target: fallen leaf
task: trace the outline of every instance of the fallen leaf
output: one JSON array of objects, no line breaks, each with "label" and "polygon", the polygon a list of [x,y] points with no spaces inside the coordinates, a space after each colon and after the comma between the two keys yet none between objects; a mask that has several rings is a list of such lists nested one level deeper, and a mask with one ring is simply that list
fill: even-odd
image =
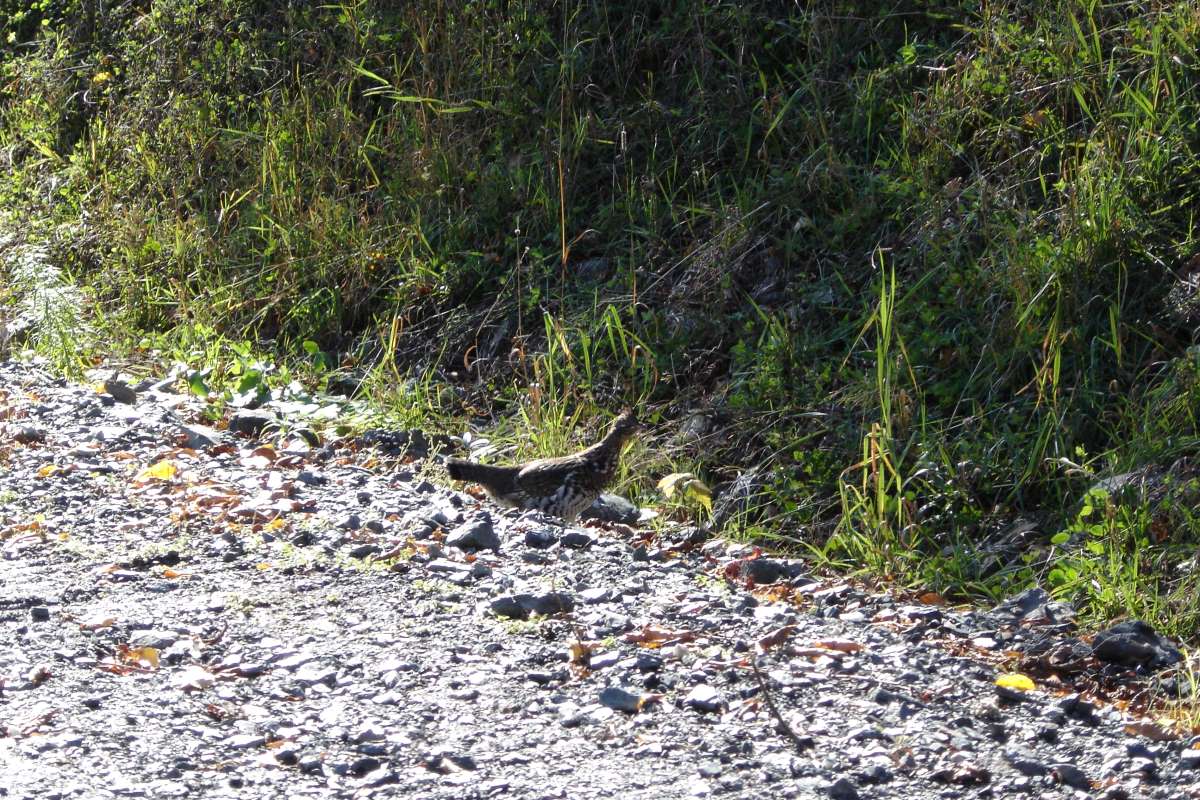
[{"label": "fallen leaf", "polygon": [[594,649],[591,644],[576,640],[576,641],[571,643],[568,648],[569,662],[573,664],[587,665],[590,656]]},{"label": "fallen leaf", "polygon": [[760,638],[757,643],[759,647],[764,653],[783,643],[793,635],[796,629],[796,625],[786,625]]},{"label": "fallen leaf", "polygon": [[1154,741],[1170,741],[1180,738],[1178,733],[1171,728],[1169,724],[1165,725],[1149,720],[1136,720],[1125,725],[1124,730],[1127,734],[1143,736]]},{"label": "fallen leaf", "polygon": [[672,497],[677,491],[682,491],[683,495],[689,499],[702,505],[711,515],[712,509],[712,493],[710,488],[692,473],[683,472],[670,474],[658,481],[657,488],[668,498]]},{"label": "fallen leaf", "polygon": [[178,474],[179,468],[170,459],[165,459],[145,468],[133,479],[138,483],[144,483],[154,480],[168,481],[173,479]]},{"label": "fallen leaf", "polygon": [[641,630],[628,632],[623,637],[626,642],[644,645],[683,642],[693,641],[696,637],[696,633],[689,630],[677,630],[665,628],[651,624],[645,624]]},{"label": "fallen leaf", "polygon": [[831,639],[816,641],[811,644],[815,647],[845,653],[856,653],[865,649],[864,645],[858,642],[851,640]]},{"label": "fallen leaf", "polygon": [[151,646],[137,647],[130,647],[122,644],[118,649],[118,656],[126,663],[148,669],[157,669],[159,665],[159,654],[157,649]]},{"label": "fallen leaf", "polygon": [[1020,691],[1031,691],[1036,689],[1036,685],[1032,679],[1025,675],[1020,673],[1003,673],[998,676],[995,681],[995,685],[999,687]]}]

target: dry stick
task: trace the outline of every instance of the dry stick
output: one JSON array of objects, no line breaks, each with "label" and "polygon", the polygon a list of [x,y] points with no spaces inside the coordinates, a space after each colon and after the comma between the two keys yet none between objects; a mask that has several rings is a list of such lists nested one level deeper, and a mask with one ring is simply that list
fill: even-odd
[{"label": "dry stick", "polygon": [[749,664],[758,684],[769,711],[776,721],[777,725],[777,730],[781,732],[791,741],[797,752],[803,753],[807,749],[812,746],[811,742],[806,742],[796,733],[785,719],[776,705],[768,683],[757,663],[757,657],[752,655],[749,660]]}]

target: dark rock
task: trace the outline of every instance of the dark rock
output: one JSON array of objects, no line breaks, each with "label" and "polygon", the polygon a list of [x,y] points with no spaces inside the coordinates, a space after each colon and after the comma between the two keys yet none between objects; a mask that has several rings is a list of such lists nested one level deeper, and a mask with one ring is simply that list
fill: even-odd
[{"label": "dark rock", "polygon": [[676,540],[675,546],[679,548],[689,549],[702,545],[712,537],[712,532],[703,527],[689,526],[681,531],[682,536]]},{"label": "dark rock", "polygon": [[713,687],[706,684],[700,684],[692,689],[683,701],[685,706],[704,712],[717,712],[723,709],[726,703],[720,692]]},{"label": "dark rock", "polygon": [[844,777],[833,782],[828,788],[827,793],[832,800],[857,800],[860,796],[854,784],[848,779]]},{"label": "dark rock", "polygon": [[880,764],[874,764],[855,776],[859,784],[883,784],[891,782],[895,776],[891,770]]},{"label": "dark rock", "polygon": [[744,581],[748,581],[754,584],[772,584],[789,577],[789,571],[786,565],[774,559],[756,558],[741,560],[735,563],[740,578]]},{"label": "dark rock", "polygon": [[449,547],[454,547],[464,550],[474,550],[489,549],[498,552],[500,545],[500,539],[495,531],[494,524],[489,515],[478,519],[464,523],[453,530],[446,537],[445,544]]},{"label": "dark rock", "polygon": [[1052,624],[1073,622],[1076,611],[1068,604],[1054,601],[1045,590],[1039,587],[1034,587],[1002,602],[994,608],[993,612],[1018,623],[1035,624],[1048,623]]},{"label": "dark rock", "polygon": [[574,599],[568,594],[557,592],[549,592],[541,594],[510,594],[495,598],[490,605],[491,611],[498,616],[526,620],[531,612],[545,616],[560,613],[569,613],[574,610]]},{"label": "dark rock", "polygon": [[615,599],[617,593],[610,588],[598,587],[593,587],[580,592],[579,597],[582,602],[589,605],[601,604],[611,602]]},{"label": "dark rock", "polygon": [[623,497],[609,493],[602,493],[589,508],[584,510],[580,515],[580,519],[596,519],[601,521],[632,525],[637,523],[641,512],[638,507]]},{"label": "dark rock", "polygon": [[376,757],[365,756],[358,759],[346,766],[346,772],[356,777],[362,777],[377,770],[381,767],[381,762]]},{"label": "dark rock", "polygon": [[1091,788],[1092,783],[1083,771],[1075,765],[1068,763],[1059,763],[1051,766],[1051,770],[1060,783],[1085,791]]},{"label": "dark rock", "polygon": [[103,385],[105,390],[116,402],[128,405],[132,405],[136,403],[137,396],[135,391],[123,380],[115,378],[111,378],[104,381]]},{"label": "dark rock", "polygon": [[426,755],[423,760],[427,769],[444,774],[466,771],[475,771],[478,767],[473,757],[465,754],[445,750]]},{"label": "dark rock", "polygon": [[21,425],[16,430],[12,437],[16,442],[27,445],[44,442],[46,437],[45,432],[39,428],[31,425]]},{"label": "dark rock", "polygon": [[160,651],[168,649],[179,639],[180,635],[171,630],[151,629],[133,630],[129,643],[136,647],[152,647]]},{"label": "dark rock", "polygon": [[315,473],[309,470],[301,470],[297,475],[297,479],[302,483],[309,486],[322,486],[328,484],[328,478],[323,475]]},{"label": "dark rock", "polygon": [[637,713],[641,707],[641,695],[618,687],[607,687],[599,693],[599,702],[603,706],[627,713]]},{"label": "dark rock", "polygon": [[339,371],[329,374],[326,380],[325,391],[332,395],[339,395],[349,398],[356,396],[361,389],[365,377],[363,373],[355,372]]},{"label": "dark rock", "polygon": [[178,430],[184,438],[189,449],[202,450],[216,445],[220,440],[220,433],[214,429],[206,426],[195,424],[183,424],[178,426]]},{"label": "dark rock", "polygon": [[452,451],[455,446],[452,440],[444,434],[430,435],[418,429],[406,430],[392,430],[372,429],[364,432],[357,440],[362,446],[373,447],[389,455],[422,458],[427,456],[432,452],[443,453]]},{"label": "dark rock", "polygon": [[276,761],[285,766],[294,766],[298,764],[300,760],[299,751],[296,745],[291,743],[286,743],[274,751],[274,757]]},{"label": "dark rock", "polygon": [[29,609],[30,620],[34,622],[42,622],[50,620],[50,609],[44,606],[34,606]]},{"label": "dark rock", "polygon": [[1129,620],[1118,624],[1096,635],[1092,642],[1093,653],[1098,659],[1128,667],[1155,670],[1164,668],[1182,661],[1182,652],[1167,639],[1159,634],[1148,624],[1140,620]]},{"label": "dark rock", "polygon": [[554,546],[559,540],[553,531],[544,529],[530,529],[526,531],[524,539],[526,546],[537,549],[547,549]]},{"label": "dark rock", "polygon": [[616,665],[621,659],[621,654],[617,651],[609,651],[592,655],[588,660],[588,667],[593,670],[598,670],[607,668]]},{"label": "dark rock", "polygon": [[595,537],[585,532],[577,530],[570,530],[563,534],[559,541],[563,546],[578,549],[584,549],[594,544],[596,540]]},{"label": "dark rock", "polygon": [[300,761],[298,766],[301,773],[313,775],[314,774],[319,775],[324,773],[324,768],[322,760],[320,756],[315,754],[303,757]]},{"label": "dark rock", "polygon": [[228,429],[233,432],[246,435],[252,437],[260,435],[265,429],[278,425],[278,419],[273,413],[262,411],[242,409],[236,412],[229,418]]},{"label": "dark rock", "polygon": [[349,558],[362,559],[381,553],[382,551],[381,547],[375,544],[368,543],[357,546],[348,551]]}]

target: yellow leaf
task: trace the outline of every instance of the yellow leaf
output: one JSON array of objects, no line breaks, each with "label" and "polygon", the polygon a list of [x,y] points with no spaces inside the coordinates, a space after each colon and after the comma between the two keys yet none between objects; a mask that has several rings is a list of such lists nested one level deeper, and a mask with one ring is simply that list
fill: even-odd
[{"label": "yellow leaf", "polygon": [[1035,689],[1036,685],[1033,680],[1024,674],[1016,673],[1004,673],[997,677],[995,683],[998,687],[1011,689],[1019,691],[1031,691]]},{"label": "yellow leaf", "polygon": [[269,562],[261,562],[255,565],[257,570],[263,571],[268,570],[272,568],[272,564]]},{"label": "yellow leaf", "polygon": [[684,472],[672,473],[662,478],[657,485],[658,490],[662,492],[668,498],[673,496],[679,483],[694,477],[692,473]]},{"label": "yellow leaf", "polygon": [[592,652],[592,648],[587,644],[578,640],[571,643],[568,648],[569,662],[573,664],[587,664],[589,658]]},{"label": "yellow leaf", "polygon": [[51,463],[42,466],[37,472],[38,477],[43,478],[62,472],[62,470],[58,465]]},{"label": "yellow leaf", "polygon": [[164,459],[151,466],[144,469],[136,476],[135,480],[139,482],[143,482],[151,480],[160,480],[167,481],[173,479],[178,472],[178,468],[173,462]]},{"label": "yellow leaf", "polygon": [[267,523],[263,526],[266,531],[271,532],[277,531],[286,527],[287,522],[281,517],[276,517],[276,518]]},{"label": "yellow leaf", "polygon": [[712,492],[706,484],[690,472],[670,473],[658,482],[657,487],[665,497],[670,498],[678,491],[682,491],[686,498],[703,506],[711,513],[712,509]]},{"label": "yellow leaf", "polygon": [[159,665],[159,654],[156,648],[148,646],[130,648],[123,654],[126,661],[148,668],[157,669]]},{"label": "yellow leaf", "polygon": [[712,496],[711,491],[708,486],[697,478],[691,478],[686,483],[684,487],[687,496],[705,507],[710,514],[712,513]]}]

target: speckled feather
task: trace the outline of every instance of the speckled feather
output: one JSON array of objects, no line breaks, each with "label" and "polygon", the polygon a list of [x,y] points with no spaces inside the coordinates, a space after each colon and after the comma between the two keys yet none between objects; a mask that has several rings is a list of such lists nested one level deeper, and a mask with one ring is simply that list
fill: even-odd
[{"label": "speckled feather", "polygon": [[591,505],[615,476],[622,446],[638,429],[639,425],[632,411],[627,410],[617,417],[604,437],[597,443],[577,453],[562,457],[539,459],[522,465],[506,466],[486,465],[455,458],[447,459],[446,466],[451,478],[480,484],[495,501],[503,505],[539,510],[571,521]]}]

